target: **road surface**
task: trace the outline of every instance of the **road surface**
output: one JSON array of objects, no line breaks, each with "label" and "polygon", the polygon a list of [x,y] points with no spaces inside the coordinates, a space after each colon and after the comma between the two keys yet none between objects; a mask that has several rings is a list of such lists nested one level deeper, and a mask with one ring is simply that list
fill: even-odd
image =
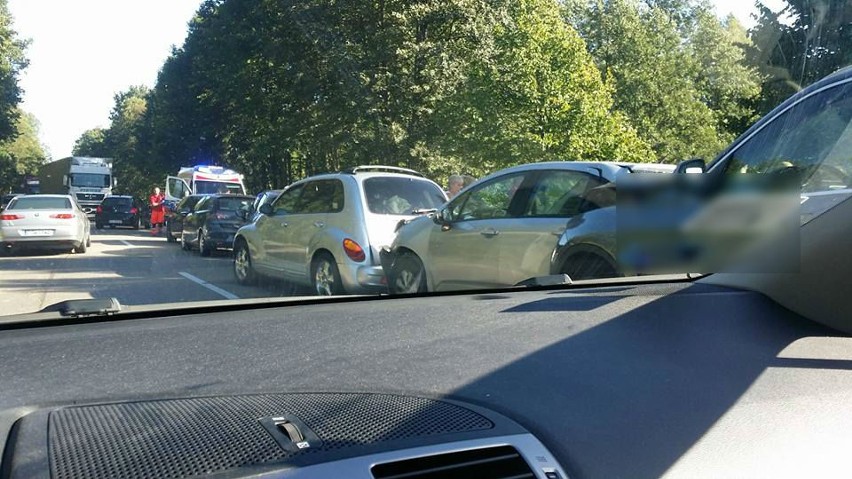
[{"label": "road surface", "polygon": [[[116,297],[122,305],[133,305],[279,296],[295,293],[282,284],[268,284],[248,287],[239,285],[233,276],[230,252],[219,252],[208,258],[201,257],[197,251],[184,251],[177,243],[168,243],[164,237],[153,237],[147,230],[109,230],[97,231],[93,229],[91,246],[85,254],[32,252],[23,252],[10,257],[0,257],[0,316],[34,312],[61,301],[72,299]],[[303,289],[297,292],[303,295],[307,292]]]}]

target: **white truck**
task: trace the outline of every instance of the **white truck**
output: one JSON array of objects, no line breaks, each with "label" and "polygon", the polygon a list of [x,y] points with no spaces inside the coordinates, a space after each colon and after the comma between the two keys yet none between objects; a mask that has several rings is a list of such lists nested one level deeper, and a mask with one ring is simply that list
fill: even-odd
[{"label": "white truck", "polygon": [[39,189],[42,194],[69,194],[74,196],[89,218],[93,219],[97,208],[105,197],[112,194],[112,190],[117,183],[113,175],[113,168],[112,159],[88,157],[67,157],[42,165],[39,174]]},{"label": "white truck", "polygon": [[191,194],[215,194],[219,193],[244,195],[246,191],[243,180],[243,175],[226,168],[217,166],[197,165],[195,166],[181,168],[176,176],[168,176],[164,195],[167,203],[176,202]]}]

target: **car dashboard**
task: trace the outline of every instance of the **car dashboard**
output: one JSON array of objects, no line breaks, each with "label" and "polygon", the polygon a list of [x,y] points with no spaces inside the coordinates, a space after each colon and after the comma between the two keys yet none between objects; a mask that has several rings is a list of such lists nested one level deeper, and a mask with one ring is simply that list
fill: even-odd
[{"label": "car dashboard", "polygon": [[587,288],[576,287],[401,298],[352,298],[312,304],[272,305],[237,311],[206,311],[67,325],[19,324],[0,333],[0,433],[4,446],[0,477],[309,477],[388,478],[392,477],[579,478],[836,476],[851,445],[852,338],[794,314],[757,292],[686,281]]}]

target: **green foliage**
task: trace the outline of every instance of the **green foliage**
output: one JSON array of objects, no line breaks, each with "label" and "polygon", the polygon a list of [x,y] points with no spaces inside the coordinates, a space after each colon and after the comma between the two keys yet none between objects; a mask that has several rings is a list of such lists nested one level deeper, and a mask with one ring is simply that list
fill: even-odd
[{"label": "green foliage", "polygon": [[38,134],[39,126],[37,121],[33,115],[22,111],[16,111],[17,120],[15,127],[17,134],[13,139],[0,143],[0,191],[4,192],[12,190],[19,190],[24,175],[29,174],[36,175],[40,166],[48,159],[44,148],[39,140]]},{"label": "green foliage", "polygon": [[8,9],[7,0],[0,0],[0,142],[12,140],[17,133],[17,129],[20,113],[17,107],[21,99],[22,92],[18,82],[18,77],[28,63],[25,54],[27,42],[18,38],[17,34],[13,29],[13,19]]},{"label": "green foliage", "polygon": [[743,41],[742,29],[731,19],[722,24],[704,4],[687,0],[647,1],[643,5],[634,0],[596,0],[590,3],[576,0],[565,3],[565,18],[580,30],[599,68],[614,85],[616,109],[627,116],[643,140],[650,144],[658,161],[673,162],[696,156],[711,158],[754,119],[752,104],[759,90],[753,70],[746,65],[743,48],[739,43]]},{"label": "green foliage", "polygon": [[72,152],[73,156],[98,157],[110,157],[105,144],[105,135],[106,131],[102,128],[95,128],[86,131],[76,140]]}]

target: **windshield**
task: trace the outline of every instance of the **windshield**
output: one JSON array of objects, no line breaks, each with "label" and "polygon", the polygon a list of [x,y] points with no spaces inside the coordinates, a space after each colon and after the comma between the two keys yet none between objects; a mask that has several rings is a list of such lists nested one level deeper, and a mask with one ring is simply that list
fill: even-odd
[{"label": "windshield", "polygon": [[243,194],[244,192],[241,185],[233,183],[206,181],[195,181],[196,194]]},{"label": "windshield", "polygon": [[368,178],[364,182],[364,192],[370,212],[385,215],[409,215],[421,210],[435,209],[445,202],[444,194],[437,186],[430,182],[409,178],[387,177]]},{"label": "windshield", "polygon": [[10,202],[7,208],[9,210],[42,210],[65,209],[69,209],[72,207],[69,199],[60,197],[20,197]]},{"label": "windshield", "polygon": [[[47,14],[27,0],[10,0],[0,14],[6,29],[0,64],[9,65],[0,107],[0,194],[26,193],[36,183],[43,194],[70,195],[93,219],[87,258],[107,258],[90,265],[42,250],[0,257],[0,294],[23,298],[16,281],[38,292],[0,314],[34,312],[60,299],[116,296],[123,304],[159,304],[288,296],[413,294],[517,287],[537,278],[567,275],[572,281],[620,278],[643,281],[659,273],[717,272],[732,266],[730,254],[763,233],[809,223],[852,196],[852,84],[848,5],[840,1],[622,0],[430,0],[425,2],[205,0],[160,1],[144,10],[116,1],[114,8],[70,9],[62,15],[64,29],[99,32],[102,25],[122,25],[108,35],[79,35],[44,25]],[[78,52],[109,52],[87,58],[85,75],[67,75],[68,48]],[[99,206],[122,203],[142,210],[133,217],[95,217]],[[744,213],[747,206],[768,222],[773,210],[797,209],[768,226]],[[87,164],[110,164],[113,174],[67,173],[70,164],[84,172]],[[240,221],[207,223],[216,208]],[[156,30],[127,21],[143,15],[157,20]],[[750,202],[753,192],[779,195],[779,200]],[[10,252],[18,234],[5,233],[0,242]],[[716,203],[716,194],[739,196]],[[286,291],[261,285],[288,284]]]},{"label": "windshield", "polygon": [[102,203],[103,206],[130,206],[133,202],[132,198],[114,197],[107,197]]},{"label": "windshield", "polygon": [[80,173],[75,173],[70,175],[71,181],[71,186],[78,187],[83,187],[102,188],[110,186],[110,176],[102,174]]}]

